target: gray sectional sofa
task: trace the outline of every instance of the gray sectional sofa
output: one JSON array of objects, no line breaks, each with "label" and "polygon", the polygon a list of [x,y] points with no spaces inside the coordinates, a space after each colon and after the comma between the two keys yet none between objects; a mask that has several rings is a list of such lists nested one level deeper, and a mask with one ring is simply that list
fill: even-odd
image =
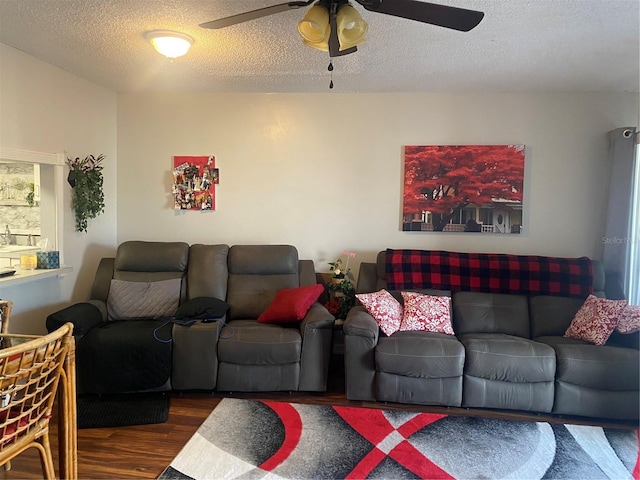
[{"label": "gray sectional sofa", "polygon": [[[417,331],[399,331],[389,336],[383,334],[373,318],[361,304],[353,308],[344,322],[346,393],[349,400],[376,401],[477,408],[502,409],[636,421],[640,417],[638,333],[625,336],[614,332],[606,345],[600,346],[562,336],[584,301],[580,298],[546,295],[523,295],[462,291],[440,291],[422,290],[423,293],[452,295],[452,322],[455,335]],[[387,287],[386,251],[378,253],[377,263],[361,263],[357,288],[358,293],[376,292]],[[593,295],[605,296],[605,276],[601,263],[593,261]],[[399,292],[389,291],[400,299]]]},{"label": "gray sectional sofa", "polygon": [[[260,323],[256,320],[270,305],[280,290],[315,285],[316,279],[313,262],[299,259],[296,248],[289,245],[191,245],[181,242],[158,242],[128,241],[119,245],[115,258],[102,258],[95,277],[90,299],[50,315],[47,320],[47,329],[52,330],[68,320],[75,324],[78,393],[102,394],[128,392],[178,390],[257,391],[326,391],[334,317],[318,302],[313,303],[302,320],[286,323]],[[175,305],[168,305],[185,324],[176,323],[161,314],[158,318],[145,318],[145,305],[154,308],[167,301],[167,293],[161,290],[153,294],[152,287],[178,282],[179,296]],[[107,313],[132,309],[143,318],[110,319]],[[116,306],[113,295],[118,282],[125,282],[124,294]],[[139,288],[149,288],[140,294]]]}]

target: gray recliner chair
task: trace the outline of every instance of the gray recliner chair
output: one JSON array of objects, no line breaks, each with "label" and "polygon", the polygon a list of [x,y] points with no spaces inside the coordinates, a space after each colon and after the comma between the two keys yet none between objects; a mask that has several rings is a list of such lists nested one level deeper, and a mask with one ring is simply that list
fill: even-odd
[{"label": "gray recliner chair", "polygon": [[100,263],[94,281],[89,301],[74,305],[47,317],[47,327],[50,332],[66,321],[74,323],[74,334],[76,341],[77,393],[105,394],[138,391],[162,391],[171,389],[172,354],[170,317],[178,306],[186,297],[186,276],[190,246],[182,242],[154,242],[128,241],[118,247],[115,258],[103,258]]},{"label": "gray recliner chair", "polygon": [[[313,261],[299,260],[296,247],[285,245],[237,245],[229,248],[227,263],[228,271],[218,271],[219,278],[208,274],[208,280],[211,286],[226,284],[225,299],[229,306],[225,325],[219,324],[208,328],[220,328],[216,355],[217,369],[216,390],[227,391],[322,391],[326,390],[334,318],[320,303],[313,304],[301,322],[277,324],[258,323],[257,319],[269,306],[279,290],[311,285],[316,283]],[[190,263],[200,263],[200,257],[210,255],[211,246],[193,245]],[[188,275],[190,287],[202,284],[191,268]],[[182,341],[176,339],[176,350],[181,348]],[[174,355],[174,364],[185,363]],[[187,329],[182,327],[179,334],[188,334]],[[198,294],[214,294],[200,290]],[[193,379],[192,387],[199,382]]]}]

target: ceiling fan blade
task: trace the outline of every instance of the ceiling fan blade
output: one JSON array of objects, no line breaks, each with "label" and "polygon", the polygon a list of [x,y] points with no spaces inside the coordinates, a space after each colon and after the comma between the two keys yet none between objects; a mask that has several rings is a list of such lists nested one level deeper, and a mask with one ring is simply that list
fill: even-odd
[{"label": "ceiling fan blade", "polygon": [[466,32],[472,29],[478,25],[484,16],[484,12],[412,0],[355,0],[367,10],[408,19]]},{"label": "ceiling fan blade", "polygon": [[307,1],[292,1],[246,12],[203,23],[198,26],[203,28],[214,29],[218,29],[256,19],[282,12],[307,6],[316,0],[309,0]]}]

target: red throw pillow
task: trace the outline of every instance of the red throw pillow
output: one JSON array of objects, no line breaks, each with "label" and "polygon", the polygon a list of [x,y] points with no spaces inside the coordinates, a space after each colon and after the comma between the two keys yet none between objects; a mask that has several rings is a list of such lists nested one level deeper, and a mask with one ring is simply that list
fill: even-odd
[{"label": "red throw pillow", "polygon": [[266,310],[256,319],[260,323],[271,323],[294,322],[302,320],[312,305],[324,291],[324,287],[320,284],[316,284],[308,286],[286,289],[282,289],[277,292],[275,298]]},{"label": "red throw pillow", "polygon": [[610,300],[589,295],[573,319],[569,327],[564,334],[565,337],[577,339],[592,343],[596,345],[604,345],[616,327],[618,322],[618,318],[627,304],[626,300]]}]

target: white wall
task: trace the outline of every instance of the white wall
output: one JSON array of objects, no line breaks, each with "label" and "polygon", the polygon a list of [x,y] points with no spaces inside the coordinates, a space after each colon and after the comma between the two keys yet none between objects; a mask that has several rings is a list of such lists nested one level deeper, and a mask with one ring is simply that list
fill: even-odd
[{"label": "white wall", "polygon": [[[192,243],[290,243],[297,246],[302,258],[314,259],[317,271],[328,271],[327,264],[344,250],[357,251],[357,261],[372,261],[379,249],[409,247],[463,251],[600,257],[608,177],[606,132],[622,125],[635,125],[638,119],[638,94],[339,94],[122,94],[118,96],[118,242],[130,239],[183,240]],[[403,145],[429,145],[452,144],[526,144],[525,229],[524,235],[483,236],[448,233],[412,233],[400,231]],[[216,155],[220,175],[215,212],[174,212],[170,192],[172,155]]]},{"label": "white wall", "polygon": [[[290,243],[297,246],[302,257],[314,259],[318,271],[328,271],[327,263],[346,249],[358,252],[357,261],[373,260],[378,249],[401,247],[599,257],[607,179],[605,132],[617,127],[638,124],[638,94],[501,94],[487,95],[439,94],[209,94],[123,94],[117,95],[0,43],[0,145],[7,147],[76,156],[103,153],[108,157],[104,171],[106,212],[89,224],[89,234],[76,234],[70,207],[71,188],[64,187],[66,208],[64,258],[75,270],[64,278],[43,280],[24,286],[0,289],[0,297],[15,301],[12,331],[43,332],[46,315],[74,301],[86,300],[99,258],[113,254],[118,243],[128,239],[183,240],[192,243]],[[400,232],[402,146],[408,144],[521,144],[527,144],[525,235],[477,237],[460,234],[423,234]],[[172,155],[216,155],[221,177],[215,212],[174,212],[170,192]]]},{"label": "white wall", "polygon": [[116,94],[79,78],[0,43],[0,146],[49,153],[65,153],[72,157],[103,153],[107,156],[104,175],[106,213],[89,223],[89,234],[75,232],[73,215],[71,211],[71,189],[65,182],[64,189],[65,214],[63,255],[65,263],[73,267],[73,272],[60,279],[46,279],[15,287],[0,287],[0,297],[15,302],[10,331],[25,333],[41,333],[45,331],[44,320],[48,314],[68,305],[73,300],[87,299],[99,258],[115,251],[116,237]]}]

